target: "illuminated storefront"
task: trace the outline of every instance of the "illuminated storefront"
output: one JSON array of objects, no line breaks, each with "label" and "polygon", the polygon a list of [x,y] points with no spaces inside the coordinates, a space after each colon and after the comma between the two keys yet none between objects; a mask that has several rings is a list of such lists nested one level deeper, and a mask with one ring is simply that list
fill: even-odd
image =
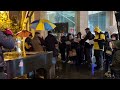
[{"label": "illuminated storefront", "polygon": [[[93,32],[93,30],[95,26],[99,26],[103,32],[104,31],[105,31],[108,26],[113,25],[114,25],[115,20],[113,18],[114,16],[113,11],[33,11],[35,12],[29,11],[30,16],[29,14],[28,16],[30,17],[25,19],[24,20],[24,28],[28,30],[29,30],[33,31],[29,28],[30,23],[35,20],[40,19],[47,19],[54,23],[68,23],[68,32],[72,32],[73,33],[78,32],[80,31],[84,33],[85,32],[83,32],[86,27],[89,27],[92,32]],[[27,10],[25,15],[24,13],[24,16],[25,18],[28,12]],[[31,12],[33,13],[30,14],[30,12]],[[21,11],[24,12],[26,11]]]},{"label": "illuminated storefront", "polygon": [[93,33],[93,31],[95,26],[99,26],[100,28],[103,32],[106,31],[106,28],[115,24],[114,21],[115,23],[114,15],[113,11],[88,11],[88,15],[89,17],[88,22],[88,26]]}]

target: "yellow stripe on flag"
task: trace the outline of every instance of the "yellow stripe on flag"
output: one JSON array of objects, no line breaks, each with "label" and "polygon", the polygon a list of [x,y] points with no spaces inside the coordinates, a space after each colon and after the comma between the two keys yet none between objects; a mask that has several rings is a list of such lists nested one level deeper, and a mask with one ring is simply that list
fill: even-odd
[{"label": "yellow stripe on flag", "polygon": [[41,21],[40,21],[36,28],[36,30],[45,30],[44,25]]},{"label": "yellow stripe on flag", "polygon": [[57,26],[51,23],[49,23],[52,28],[55,28]]}]

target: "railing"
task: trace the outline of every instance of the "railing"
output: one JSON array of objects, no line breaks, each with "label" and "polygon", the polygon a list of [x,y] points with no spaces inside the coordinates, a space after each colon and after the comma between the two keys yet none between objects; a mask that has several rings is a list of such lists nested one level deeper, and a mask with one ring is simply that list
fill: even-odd
[{"label": "railing", "polygon": [[17,77],[27,74],[30,72],[31,72],[40,68],[44,68],[46,70],[47,74],[47,78],[51,78],[49,77],[51,76],[49,72],[51,71],[49,71],[53,64],[52,63],[53,56],[53,52],[41,52],[43,53],[39,53],[34,55],[28,56],[24,58],[20,58],[12,60],[8,60],[4,62],[6,62],[6,65],[7,69],[6,67],[7,71],[7,79],[11,79]]}]

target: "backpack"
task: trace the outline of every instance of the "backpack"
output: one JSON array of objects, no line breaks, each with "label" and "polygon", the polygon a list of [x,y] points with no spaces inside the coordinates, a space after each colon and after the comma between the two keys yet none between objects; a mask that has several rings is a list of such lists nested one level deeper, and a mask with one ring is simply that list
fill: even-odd
[{"label": "backpack", "polygon": [[99,34],[99,38],[97,39],[100,39],[100,35],[105,33],[101,32]]},{"label": "backpack", "polygon": [[[105,41],[99,40],[98,41],[98,42],[100,49],[103,49],[104,44],[105,46]],[[99,34],[99,38],[97,39],[100,39],[101,34],[105,34],[101,32]]]},{"label": "backpack", "polygon": [[94,34],[91,33],[92,37],[91,35],[91,39],[94,39],[95,35],[94,37]]}]

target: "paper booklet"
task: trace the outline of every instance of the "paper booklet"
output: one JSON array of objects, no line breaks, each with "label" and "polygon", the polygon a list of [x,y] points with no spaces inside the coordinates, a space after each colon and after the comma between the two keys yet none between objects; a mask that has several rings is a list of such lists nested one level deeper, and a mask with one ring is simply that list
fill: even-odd
[{"label": "paper booklet", "polygon": [[89,43],[90,45],[95,43],[94,42],[93,40],[86,40],[85,42]]}]

